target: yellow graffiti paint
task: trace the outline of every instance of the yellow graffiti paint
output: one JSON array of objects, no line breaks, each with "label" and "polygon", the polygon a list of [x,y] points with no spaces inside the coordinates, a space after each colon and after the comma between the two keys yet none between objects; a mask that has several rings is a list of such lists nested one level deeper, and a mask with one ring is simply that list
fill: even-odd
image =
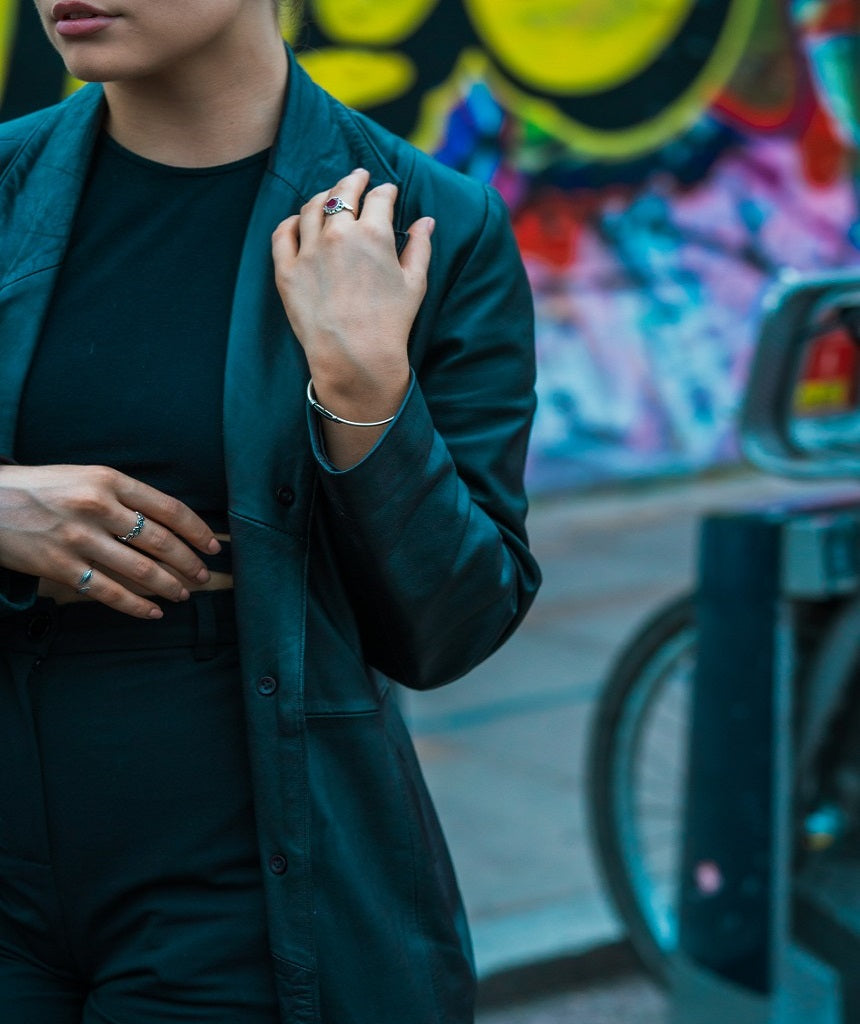
[{"label": "yellow graffiti paint", "polygon": [[323,32],[334,42],[361,45],[390,46],[401,42],[413,33],[426,19],[437,5],[438,0],[312,0],[311,7],[315,20]]},{"label": "yellow graffiti paint", "polygon": [[65,98],[70,95],[85,84],[85,83],[69,74],[65,76],[64,90],[63,94]]},{"label": "yellow graffiti paint", "polygon": [[395,52],[381,52],[334,47],[300,54],[299,61],[312,78],[348,106],[359,108],[369,107],[384,103],[402,95],[412,88],[417,79],[417,71],[410,58]]},{"label": "yellow graffiti paint", "polygon": [[284,39],[291,43],[295,42],[300,29],[303,13],[298,4],[285,4],[280,7],[279,14],[279,18],[281,33]]},{"label": "yellow graffiti paint", "polygon": [[418,146],[432,153],[441,142],[440,133],[446,123],[446,111],[456,104],[474,81],[486,81],[500,103],[515,116],[539,129],[584,156],[606,161],[617,161],[633,159],[659,148],[698,120],[710,102],[727,84],[747,49],[761,0],[734,0],[721,33],[695,81],[671,103],[650,119],[620,130],[598,129],[569,117],[552,101],[518,89],[499,71],[487,51],[469,48],[462,52],[453,73],[444,84],[424,95],[420,118],[411,140]]},{"label": "yellow graffiti paint", "polygon": [[5,90],[6,79],[11,61],[11,51],[14,38],[19,4],[16,0],[0,0],[0,100]]},{"label": "yellow graffiti paint", "polygon": [[608,89],[625,82],[646,68],[673,38],[695,4],[695,0],[464,0],[466,9],[480,37],[502,65],[526,85],[546,93],[563,95],[584,94]]}]

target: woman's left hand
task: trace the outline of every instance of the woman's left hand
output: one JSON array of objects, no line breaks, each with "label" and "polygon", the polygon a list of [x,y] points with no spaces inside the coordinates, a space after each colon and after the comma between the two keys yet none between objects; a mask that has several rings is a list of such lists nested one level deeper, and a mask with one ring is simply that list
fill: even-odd
[{"label": "woman's left hand", "polygon": [[[342,418],[359,422],[380,421],[396,413],[410,383],[407,344],[411,328],[425,293],[434,220],[422,217],[410,226],[408,243],[398,259],[392,226],[397,187],[385,183],[367,192],[360,210],[361,199],[369,181],[369,172],[359,169],[339,181],[331,190],[315,195],[298,214],[285,219],[273,234],[273,253],[277,287],[292,327],[305,352],[318,402]],[[328,456],[337,465],[347,465],[361,457],[382,431],[323,422]],[[322,212],[326,200],[336,196],[354,208],[329,216]]]}]

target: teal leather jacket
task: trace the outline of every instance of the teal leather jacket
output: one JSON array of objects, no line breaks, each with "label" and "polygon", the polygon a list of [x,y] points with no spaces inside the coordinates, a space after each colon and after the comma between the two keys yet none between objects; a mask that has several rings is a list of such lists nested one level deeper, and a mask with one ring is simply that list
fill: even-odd
[{"label": "teal leather jacket", "polygon": [[[527,548],[522,473],[534,402],[533,318],[530,294],[503,203],[495,192],[441,166],[313,85],[290,54],[290,78],[282,125],[248,225],[232,312],[225,377],[224,430],[241,658],[272,954],[284,1024],[466,1024],[473,1019],[474,972],[467,926],[448,854],[410,742],[388,687],[390,679],[422,690],[463,675],[502,643],[524,615],[539,585],[539,572]],[[395,229],[402,244],[404,227],[423,214],[437,218],[427,293],[409,341],[413,383],[396,418],[371,452],[355,467],[338,472],[326,462],[305,398],[308,368],[274,287],[270,236],[279,222],[358,165],[370,169],[372,185],[392,181],[400,187]],[[11,455],[21,391],[64,250],[103,111],[102,89],[91,84],[52,108],[0,126],[0,451]],[[32,600],[33,581],[5,571],[0,608],[8,613]]]}]

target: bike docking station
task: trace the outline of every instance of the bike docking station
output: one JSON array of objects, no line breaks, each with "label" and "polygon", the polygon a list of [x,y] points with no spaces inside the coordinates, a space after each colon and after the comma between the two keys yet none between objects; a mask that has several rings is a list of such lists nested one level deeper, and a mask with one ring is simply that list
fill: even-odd
[{"label": "bike docking station", "polygon": [[[849,493],[707,516],[701,526],[696,611],[696,648],[677,891],[677,947],[670,970],[672,1024],[860,1024],[860,687],[860,490]],[[860,481],[860,416],[857,391],[860,312],[860,274],[855,271],[783,282],[769,302],[740,426],[746,453],[757,466],[778,474]],[[830,360],[846,388],[838,414],[804,417],[797,404],[823,343],[836,353],[841,331],[843,361]]]},{"label": "bike docking station", "polygon": [[697,619],[698,636],[680,875],[678,953],[672,968],[673,1024],[860,1024],[860,847],[842,852],[836,837],[817,833],[815,842],[826,849],[808,852],[800,864],[797,852],[796,765],[795,723],[804,706],[797,682],[824,615],[848,593],[860,592],[860,505],[851,507],[779,508],[708,517],[702,526]]}]

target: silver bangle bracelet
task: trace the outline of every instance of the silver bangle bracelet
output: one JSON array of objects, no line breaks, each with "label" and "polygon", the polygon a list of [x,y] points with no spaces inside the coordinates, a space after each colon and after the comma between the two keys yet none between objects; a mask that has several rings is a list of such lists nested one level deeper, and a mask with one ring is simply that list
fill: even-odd
[{"label": "silver bangle bracelet", "polygon": [[393,421],[395,417],[394,415],[380,421],[366,422],[360,422],[348,420],[338,416],[327,409],[316,400],[313,389],[313,382],[311,378],[308,383],[307,388],[307,400],[311,407],[320,415],[331,422],[356,427],[376,427],[385,425]]}]

